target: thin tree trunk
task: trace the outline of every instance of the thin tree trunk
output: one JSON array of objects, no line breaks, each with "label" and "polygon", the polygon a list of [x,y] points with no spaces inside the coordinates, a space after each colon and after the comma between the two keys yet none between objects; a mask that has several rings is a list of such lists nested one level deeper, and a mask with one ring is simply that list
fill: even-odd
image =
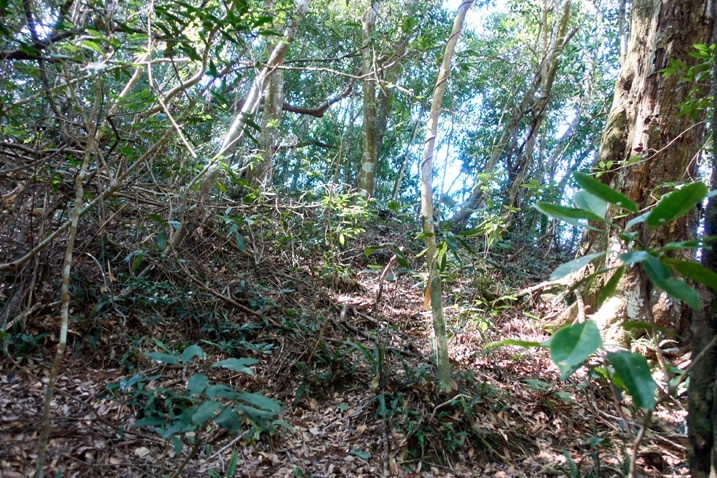
[{"label": "thin tree trunk", "polygon": [[364,14],[362,20],[362,36],[363,40],[362,51],[363,105],[363,129],[362,154],[357,187],[361,195],[372,196],[374,191],[378,156],[377,148],[378,144],[376,85],[378,79],[375,73],[372,40],[375,28],[375,24],[380,2],[377,0],[373,0]]},{"label": "thin tree trunk", "polygon": [[[511,181],[518,188],[529,168],[531,159],[528,153],[532,153],[532,143],[544,119],[546,112],[546,106],[549,99],[559,63],[559,58],[565,47],[577,30],[567,31],[567,26],[570,14],[571,0],[567,0],[563,6],[562,15],[557,23],[552,36],[552,40],[543,57],[528,89],[524,94],[520,104],[502,130],[500,138],[493,150],[482,172],[490,175],[495,169],[500,158],[506,155],[512,155],[518,151],[517,142],[520,126],[526,117],[532,117],[530,136],[528,140],[528,146],[518,159],[519,164]],[[475,188],[461,209],[454,214],[449,221],[452,227],[456,228],[465,223],[480,206],[484,199],[484,192],[479,188]],[[509,200],[508,205],[512,203],[517,195],[517,188],[510,193],[515,196]],[[545,31],[549,30],[548,24],[541,26]]]},{"label": "thin tree trunk", "polygon": [[[233,151],[243,136],[246,126],[247,119],[257,111],[261,97],[272,74],[283,62],[284,57],[296,35],[300,21],[304,16],[310,5],[311,0],[298,0],[294,18],[290,21],[284,33],[282,40],[277,43],[266,62],[266,66],[262,69],[254,80],[252,87],[239,113],[235,119],[224,139],[220,150],[199,173],[189,183],[184,189],[178,213],[180,217],[180,224],[170,238],[164,252],[165,254],[179,245],[183,240],[186,234],[186,225],[188,220],[186,216],[190,203],[201,203],[212,189],[220,173],[216,166],[219,161]],[[202,181],[196,193],[191,194],[198,181]]]},{"label": "thin tree trunk", "polygon": [[[261,126],[261,134],[259,138],[260,158],[247,172],[247,179],[252,187],[263,189],[272,182],[272,161],[277,149],[277,144],[279,129],[284,100],[284,79],[283,70],[277,68],[269,79],[266,87]],[[272,11],[272,0],[264,0],[264,10]],[[278,27],[275,20],[274,28]],[[272,49],[277,46],[273,44]]]},{"label": "thin tree trunk", "polygon": [[75,179],[75,197],[65,254],[63,262],[61,288],[61,322],[59,340],[45,393],[40,431],[38,438],[38,449],[35,474],[36,478],[42,478],[44,462],[51,426],[50,420],[51,404],[54,392],[54,388],[66,348],[69,321],[71,270],[73,261],[74,245],[76,237],[84,199],[84,181],[86,177],[89,165],[96,151],[96,131],[97,119],[102,99],[102,90],[101,86],[102,76],[98,75],[95,81],[96,91],[95,100],[89,117],[85,119],[85,125],[88,135],[83,161],[80,170]]},{"label": "thin tree trunk", "polygon": [[452,31],[447,43],[437,81],[433,91],[432,105],[427,123],[423,157],[420,170],[421,180],[420,188],[421,194],[421,211],[427,263],[429,274],[428,286],[430,290],[430,299],[433,322],[439,385],[442,390],[447,391],[451,389],[451,370],[449,361],[445,319],[443,310],[442,295],[442,281],[436,262],[437,242],[436,244],[433,201],[433,159],[439,118],[450,69],[452,59],[458,39],[461,33],[466,14],[473,2],[469,0],[461,3],[455,18]]}]

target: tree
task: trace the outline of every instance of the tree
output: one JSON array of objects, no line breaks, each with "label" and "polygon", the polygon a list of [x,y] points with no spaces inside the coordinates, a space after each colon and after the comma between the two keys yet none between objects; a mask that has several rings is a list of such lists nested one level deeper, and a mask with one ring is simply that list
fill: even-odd
[{"label": "tree", "polygon": [[368,196],[373,195],[375,184],[378,156],[378,135],[376,89],[377,74],[375,70],[374,51],[372,44],[372,39],[375,29],[376,17],[378,13],[380,2],[376,0],[372,0],[362,18],[362,67],[361,71],[363,80],[363,146],[357,187],[362,194]]},{"label": "tree", "polygon": [[[676,183],[692,181],[697,177],[696,157],[703,146],[704,130],[704,114],[688,115],[679,113],[691,90],[681,85],[679,75],[666,75],[664,69],[679,62],[689,68],[698,62],[690,54],[695,44],[707,44],[711,36],[712,20],[706,13],[707,2],[639,0],[633,3],[629,47],[616,83],[612,107],[608,116],[599,151],[593,165],[601,181],[631,199],[641,210],[653,204]],[[654,288],[637,267],[628,269],[619,281],[616,294],[597,308],[598,293],[609,278],[603,275],[585,285],[585,304],[594,314],[594,319],[609,338],[618,342],[627,340],[619,324],[624,320],[646,322],[680,333],[684,332],[688,312],[685,306],[668,299],[665,293]],[[697,211],[668,228],[649,229],[643,225],[634,239],[647,248],[691,238],[696,234]],[[614,234],[588,230],[581,244],[581,255],[607,250],[611,253],[594,268],[615,266],[620,249],[621,239]],[[608,210],[609,219],[624,226],[625,220],[620,218],[616,209]],[[684,254],[675,258],[689,259]]]},{"label": "tree", "polygon": [[447,43],[436,83],[434,88],[431,108],[427,122],[423,156],[420,169],[421,215],[426,252],[426,258],[429,274],[427,291],[430,296],[431,309],[433,318],[436,358],[438,370],[439,386],[442,390],[450,390],[451,382],[445,319],[443,311],[442,292],[442,284],[437,257],[437,245],[434,215],[432,179],[433,175],[433,158],[437,133],[439,116],[441,112],[443,97],[448,79],[451,62],[463,25],[466,13],[474,1],[468,0],[461,3],[455,18],[452,30]]}]

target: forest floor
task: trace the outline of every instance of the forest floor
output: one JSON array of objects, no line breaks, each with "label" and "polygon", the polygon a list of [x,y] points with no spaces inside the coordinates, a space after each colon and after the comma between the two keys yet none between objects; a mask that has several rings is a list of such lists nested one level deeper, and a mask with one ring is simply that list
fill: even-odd
[{"label": "forest floor", "polygon": [[[273,255],[233,250],[233,261],[202,261],[203,255],[229,249],[214,236],[196,233],[193,246],[184,256],[197,258],[172,266],[157,262],[147,279],[120,280],[107,273],[114,296],[100,305],[99,300],[76,303],[73,313],[82,319],[71,325],[69,346],[60,370],[51,409],[51,430],[44,476],[226,476],[235,467],[234,476],[355,476],[479,476],[502,477],[565,476],[626,476],[627,462],[643,416],[624,396],[621,403],[607,384],[582,370],[563,382],[546,349],[489,345],[504,339],[544,342],[559,325],[554,320],[565,306],[538,294],[516,297],[517,288],[535,284],[536,280],[511,281],[514,289],[494,288],[512,272],[481,261],[482,275],[466,274],[448,279],[445,290],[454,389],[446,393],[437,389],[430,351],[432,323],[418,276],[396,267],[384,270],[392,254],[377,259],[378,268],[365,267],[361,244],[341,252],[347,267],[326,277],[278,252]],[[30,476],[34,471],[45,389],[59,328],[51,292],[47,304],[22,324],[24,332],[7,336],[0,368],[0,477]],[[247,421],[236,435],[216,426],[199,427],[197,432],[179,434],[183,447],[165,440],[150,427],[131,426],[148,411],[179,407],[191,398],[185,393],[188,377],[199,370],[215,382],[272,398],[283,406],[278,419],[264,426]],[[684,402],[661,404],[638,451],[639,471],[646,476],[687,476]],[[174,365],[147,359],[146,352],[185,350],[196,343],[207,355]],[[256,358],[252,375],[211,368],[209,364],[230,357]],[[93,262],[80,256],[77,267],[88,284],[104,284],[107,278],[93,273]],[[173,289],[181,280],[195,287]]]}]

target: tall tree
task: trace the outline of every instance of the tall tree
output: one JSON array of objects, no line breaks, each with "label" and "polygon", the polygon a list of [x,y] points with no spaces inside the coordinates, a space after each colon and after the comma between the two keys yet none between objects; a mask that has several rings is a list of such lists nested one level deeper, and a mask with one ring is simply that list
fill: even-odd
[{"label": "tall tree", "polygon": [[[688,98],[691,89],[681,86],[679,75],[665,75],[663,70],[675,62],[682,62],[688,69],[698,61],[690,55],[694,44],[708,44],[712,34],[712,18],[707,11],[708,1],[680,0],[676,1],[638,0],[633,3],[628,51],[616,83],[613,101],[594,166],[602,169],[601,181],[624,194],[642,209],[652,205],[671,188],[665,185],[694,180],[697,176],[697,163],[695,159],[703,145],[705,127],[703,121],[680,113],[680,107]],[[585,291],[585,304],[595,313],[593,317],[612,340],[622,342],[625,338],[619,324],[624,320],[648,322],[681,333],[689,313],[686,308],[668,298],[662,291],[655,289],[639,268],[633,266],[619,280],[617,292],[597,310],[597,294],[609,276],[589,283]],[[649,229],[643,225],[635,239],[647,248],[695,237],[697,220],[696,211],[671,227]],[[581,253],[610,251],[601,267],[614,265],[621,250],[621,240],[612,233],[588,231],[583,238]],[[608,212],[609,219],[621,225],[625,222],[612,207]]]},{"label": "tall tree", "polygon": [[[254,187],[265,187],[272,180],[272,161],[277,148],[277,143],[279,135],[279,128],[284,100],[284,79],[283,70],[277,68],[272,74],[268,81],[264,94],[264,101],[261,124],[261,134],[259,138],[259,153],[258,160],[253,163],[247,173],[247,178]],[[274,0],[264,0],[264,9],[268,12],[272,12]],[[274,19],[273,24],[274,29],[279,28],[279,16],[275,10],[273,14]],[[269,49],[276,48],[276,42],[269,42]]]},{"label": "tall tree", "polygon": [[450,367],[442,295],[442,281],[436,260],[437,248],[433,201],[433,159],[439,120],[444,95],[449,75],[451,63],[467,12],[472,4],[473,0],[462,1],[458,9],[450,36],[447,43],[435,87],[433,91],[432,104],[426,127],[426,137],[420,171],[421,214],[426,251],[426,259],[429,273],[428,286],[433,321],[437,366],[438,370],[439,386],[442,390],[446,391],[451,389]]},{"label": "tall tree", "polygon": [[376,0],[372,0],[362,19],[362,66],[361,70],[363,81],[363,146],[357,187],[361,193],[368,196],[372,195],[374,191],[378,157],[378,138],[377,115],[376,86],[377,77],[375,70],[374,51],[372,47],[372,38],[374,34],[376,19],[380,2]]},{"label": "tall tree", "polygon": [[[550,1],[542,4],[541,24],[538,33],[543,53],[527,89],[523,92],[521,100],[511,113],[509,119],[505,124],[485,166],[481,173],[489,175],[493,173],[501,158],[505,159],[510,177],[505,205],[509,207],[513,206],[522,186],[524,180],[533,161],[533,153],[539,131],[549,111],[547,107],[552,93],[560,58],[568,43],[577,30],[568,31],[571,9],[571,0],[566,0],[560,10],[561,14],[555,15],[551,23],[548,13],[556,8]],[[453,226],[460,226],[478,209],[485,198],[485,191],[477,186],[460,210],[451,217],[450,221]]]}]

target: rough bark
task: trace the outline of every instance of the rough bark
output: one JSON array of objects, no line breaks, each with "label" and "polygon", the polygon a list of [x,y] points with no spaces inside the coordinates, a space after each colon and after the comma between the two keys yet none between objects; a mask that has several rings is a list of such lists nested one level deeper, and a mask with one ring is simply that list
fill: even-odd
[{"label": "rough bark", "polygon": [[443,311],[442,294],[442,285],[440,273],[435,263],[437,246],[435,232],[432,183],[433,173],[433,161],[438,123],[452,59],[458,39],[461,33],[466,14],[473,2],[469,0],[461,3],[455,18],[452,31],[447,43],[437,81],[433,91],[432,105],[427,123],[423,157],[420,170],[421,212],[426,253],[426,257],[429,273],[430,302],[433,319],[434,334],[439,385],[442,390],[446,391],[451,389],[450,365],[449,361],[445,319]]},{"label": "rough bark", "polygon": [[363,105],[363,129],[362,154],[357,187],[361,195],[370,196],[374,193],[378,154],[377,150],[378,140],[376,86],[377,78],[375,74],[373,49],[371,45],[371,39],[374,33],[376,19],[380,1],[373,0],[364,14],[362,20],[362,36],[363,40],[362,51]]},{"label": "rough bark", "polygon": [[[661,195],[669,191],[665,183],[694,181],[697,175],[695,159],[704,142],[704,124],[679,113],[680,104],[686,100],[690,89],[681,84],[679,75],[665,76],[661,71],[669,65],[670,59],[680,60],[691,66],[697,61],[689,56],[694,44],[709,44],[712,27],[711,16],[707,16],[707,1],[680,0],[676,1],[638,0],[633,3],[628,52],[617,80],[613,101],[595,163],[611,165],[611,169],[599,179],[632,199],[641,210],[654,205]],[[585,303],[595,314],[593,318],[606,334],[607,339],[624,345],[627,339],[619,325],[623,320],[650,322],[678,333],[683,332],[688,310],[652,286],[638,268],[633,267],[624,274],[614,295],[596,311],[597,294],[608,277],[604,275],[586,288]],[[643,247],[658,247],[668,242],[686,240],[695,235],[697,216],[696,212],[666,227],[652,229],[642,228],[638,239]],[[587,231],[581,245],[581,254],[608,250],[607,265],[614,264],[623,247],[616,235]],[[607,216],[619,224],[626,220],[617,217],[618,211],[610,209]],[[636,156],[640,156],[639,162],[628,161]]]}]

